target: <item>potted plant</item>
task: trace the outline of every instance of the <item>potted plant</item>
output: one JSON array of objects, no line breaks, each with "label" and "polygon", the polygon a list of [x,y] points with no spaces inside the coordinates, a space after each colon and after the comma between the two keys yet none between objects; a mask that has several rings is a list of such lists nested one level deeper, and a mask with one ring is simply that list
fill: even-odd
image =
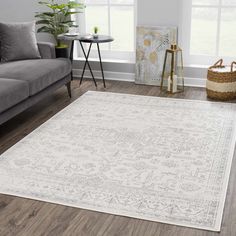
[{"label": "potted plant", "polygon": [[96,25],[94,28],[94,32],[93,36],[94,38],[98,38],[98,33],[99,29]]},{"label": "potted plant", "polygon": [[38,33],[43,32],[47,33],[52,34],[55,40],[56,44],[56,53],[57,57],[68,57],[69,52],[68,47],[69,46],[65,44],[60,40],[58,39],[58,35],[63,34],[68,32],[70,27],[79,27],[75,23],[71,18],[72,15],[75,14],[81,13],[84,8],[85,8],[84,4],[80,3],[78,3],[75,1],[69,1],[66,3],[60,4],[55,0],[47,0],[45,1],[40,1],[38,2],[39,4],[47,7],[49,11],[41,12],[37,12],[35,16],[38,20],[37,19],[36,24],[40,26],[37,31]]}]

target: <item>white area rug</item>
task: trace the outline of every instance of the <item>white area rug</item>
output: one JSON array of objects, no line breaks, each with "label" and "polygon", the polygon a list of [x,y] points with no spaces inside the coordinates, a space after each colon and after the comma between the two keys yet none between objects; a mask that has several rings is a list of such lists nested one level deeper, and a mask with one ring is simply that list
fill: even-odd
[{"label": "white area rug", "polygon": [[236,106],[232,104],[216,103],[118,94],[94,92],[88,92],[76,101],[11,148],[0,157],[0,192],[13,195],[109,213],[166,223],[216,231],[220,230],[223,211],[235,143],[235,124]]}]

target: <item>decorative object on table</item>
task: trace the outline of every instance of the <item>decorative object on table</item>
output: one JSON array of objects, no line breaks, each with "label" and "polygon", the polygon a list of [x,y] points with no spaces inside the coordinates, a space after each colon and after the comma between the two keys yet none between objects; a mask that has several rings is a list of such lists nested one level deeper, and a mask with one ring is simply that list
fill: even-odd
[{"label": "decorative object on table", "polygon": [[80,40],[89,40],[93,38],[93,35],[89,34],[84,34],[86,35],[82,35],[78,38],[80,38]]},{"label": "decorative object on table", "polygon": [[85,5],[81,3],[77,3],[76,1],[70,1],[67,3],[60,4],[58,1],[54,0],[49,0],[45,1],[39,1],[39,4],[49,8],[49,11],[43,12],[37,12],[35,16],[38,19],[35,24],[42,25],[38,30],[39,34],[41,32],[52,34],[56,42],[56,51],[57,57],[68,57],[69,53],[69,46],[61,41],[58,37],[58,35],[66,33],[68,33],[70,27],[79,27],[75,23],[71,18],[72,15],[77,14],[82,12],[82,11],[85,7]]},{"label": "decorative object on table", "polygon": [[236,98],[236,69],[234,66],[236,62],[232,62],[230,66],[227,66],[223,65],[223,59],[221,59],[218,61],[212,66],[208,69],[207,82],[206,88],[208,97],[213,99],[220,100],[224,101],[234,99]]},{"label": "decorative object on table", "polygon": [[[0,193],[23,197],[75,207],[136,218],[171,224],[215,231],[220,231],[222,218],[235,145],[235,125],[236,105],[232,104],[203,101],[152,97],[123,94],[96,92],[88,92],[1,155],[0,162]],[[236,201],[232,198],[228,198],[227,208]]]},{"label": "decorative object on table", "polygon": [[94,30],[93,34],[94,32],[93,36],[94,38],[98,38],[98,33],[99,29],[96,25],[94,28]]},{"label": "decorative object on table", "polygon": [[71,28],[68,30],[70,31],[64,34],[58,35],[57,39],[58,38],[59,41],[61,39],[61,35],[63,38],[64,36],[69,37],[73,37],[71,38],[79,36],[79,32],[77,32],[77,30],[73,28]]},{"label": "decorative object on table", "polygon": [[138,84],[156,85],[158,86],[161,84],[162,72],[165,54],[166,49],[170,48],[171,44],[177,42],[177,27],[148,27],[139,26],[137,29],[136,66],[136,75],[135,82]]},{"label": "decorative object on table", "polygon": [[79,33],[65,33],[64,35],[68,37],[74,37],[79,36]]},{"label": "decorative object on table", "polygon": [[[170,48],[166,50],[163,68],[162,74],[161,85],[161,90],[164,90],[165,85],[167,87],[166,91],[169,93],[173,94],[181,92],[184,92],[184,73],[183,58],[183,54],[182,49],[175,44],[172,44]],[[181,85],[179,86],[178,84],[180,81]]]}]

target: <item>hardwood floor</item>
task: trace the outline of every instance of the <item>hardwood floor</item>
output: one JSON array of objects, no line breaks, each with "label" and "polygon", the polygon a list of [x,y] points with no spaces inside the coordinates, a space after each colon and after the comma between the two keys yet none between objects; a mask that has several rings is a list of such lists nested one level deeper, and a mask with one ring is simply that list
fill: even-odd
[{"label": "hardwood floor", "polygon": [[[53,204],[4,195],[0,195],[0,236],[100,236],[236,236],[236,183],[235,179],[236,175],[236,158],[234,158],[226,202],[221,233],[212,232],[182,227],[118,216],[101,213]],[[0,153],[2,153],[20,140],[54,115],[79,97],[88,90],[96,90],[92,81],[84,81],[83,85],[79,88],[79,82],[75,80],[72,84],[72,98],[70,101],[65,87],[61,89],[32,108],[24,112],[1,126],[0,127]],[[107,81],[107,87],[106,91],[113,92],[153,96],[166,96],[166,94],[160,92],[158,87],[135,85],[134,83],[111,81]],[[205,89],[199,88],[186,88],[185,94],[177,94],[171,97],[183,98],[201,100],[206,100],[206,96]],[[97,90],[104,91],[101,80]]]}]

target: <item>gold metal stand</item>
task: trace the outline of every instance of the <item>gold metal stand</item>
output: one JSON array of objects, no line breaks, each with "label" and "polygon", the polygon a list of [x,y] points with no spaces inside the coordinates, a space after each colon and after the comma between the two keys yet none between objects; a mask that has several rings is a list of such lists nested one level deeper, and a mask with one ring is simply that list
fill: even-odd
[{"label": "gold metal stand", "polygon": [[[161,91],[163,91],[165,77],[166,78],[170,77],[170,90],[169,92],[167,88],[167,91],[172,94],[183,92],[184,92],[184,77],[183,72],[184,68],[183,63],[183,56],[182,49],[177,46],[176,44],[172,44],[171,47],[171,49],[167,49],[165,54],[165,58],[163,68],[161,84]],[[173,81],[174,75],[177,75],[177,80],[180,79],[181,79],[182,83],[182,86],[178,86],[177,84],[177,91],[173,92]],[[167,60],[169,55],[171,56],[170,65],[170,71],[167,67]],[[180,64],[178,67],[178,55],[180,55]]]}]

